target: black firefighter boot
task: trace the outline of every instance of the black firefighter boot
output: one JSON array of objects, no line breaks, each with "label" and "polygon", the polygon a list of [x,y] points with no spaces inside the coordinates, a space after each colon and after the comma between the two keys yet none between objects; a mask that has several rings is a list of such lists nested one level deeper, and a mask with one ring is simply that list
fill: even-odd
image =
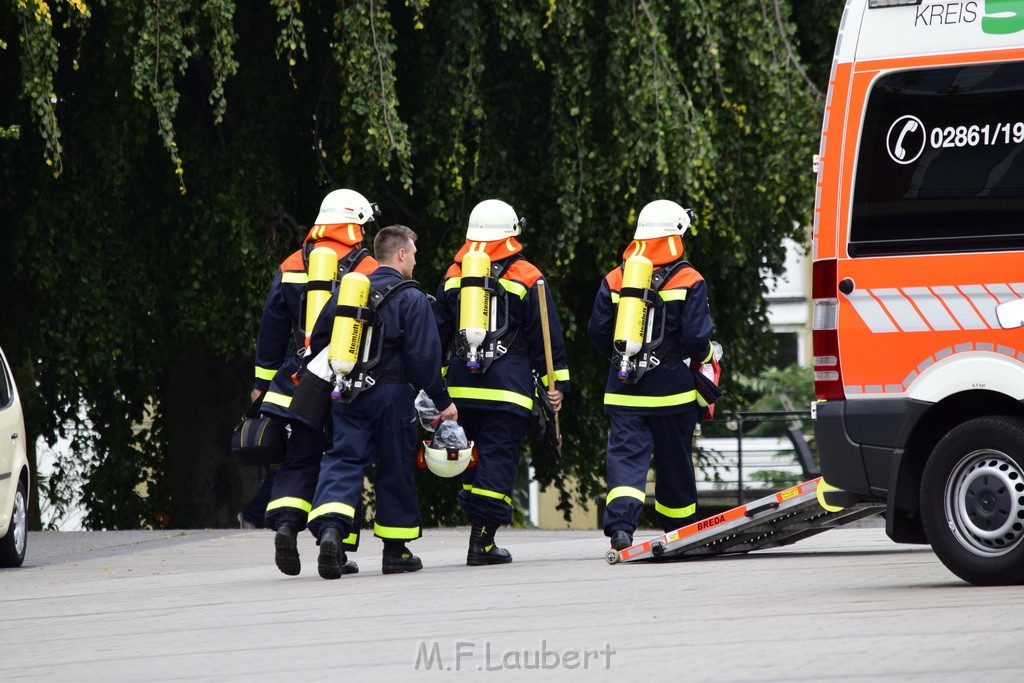
[{"label": "black firefighter boot", "polygon": [[610,542],[611,548],[617,551],[621,551],[633,545],[633,538],[631,534],[624,530],[617,530],[612,532]]},{"label": "black firefighter boot", "polygon": [[382,560],[382,574],[391,574],[413,572],[422,569],[422,561],[410,552],[403,541],[384,540],[384,548]]},{"label": "black firefighter boot", "polygon": [[325,579],[338,579],[342,576],[341,541],[339,530],[334,527],[326,527],[321,532],[319,540],[320,551],[318,558],[318,571],[320,576]]},{"label": "black firefighter boot", "polygon": [[277,526],[275,537],[275,563],[279,570],[286,575],[293,576],[299,575],[301,566],[297,546],[297,530],[293,524],[285,522]]},{"label": "black firefighter boot", "polygon": [[479,566],[512,563],[512,556],[508,551],[496,546],[494,540],[495,528],[482,525],[472,525],[467,560],[467,566]]}]

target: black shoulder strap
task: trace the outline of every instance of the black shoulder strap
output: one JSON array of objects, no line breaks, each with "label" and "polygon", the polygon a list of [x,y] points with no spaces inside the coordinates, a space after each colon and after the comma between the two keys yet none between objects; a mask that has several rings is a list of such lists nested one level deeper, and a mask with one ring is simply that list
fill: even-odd
[{"label": "black shoulder strap", "polygon": [[412,287],[422,290],[418,282],[414,280],[400,280],[389,285],[381,289],[375,289],[371,290],[368,300],[367,306],[373,310],[380,308],[385,302],[395,294],[405,289]]},{"label": "black shoulder strap", "polygon": [[309,260],[310,255],[315,246],[315,240],[311,240],[304,242],[301,248],[301,252],[304,272],[308,272]]},{"label": "black shoulder strap", "polygon": [[516,261],[523,260],[523,256],[517,253],[503,259],[491,263],[491,277],[496,280],[501,278]]},{"label": "black shoulder strap", "polygon": [[683,260],[679,260],[668,264],[664,265],[655,271],[652,275],[652,279],[651,288],[658,292],[662,288],[677,271],[685,267],[692,267],[688,261]]},{"label": "black shoulder strap", "polygon": [[362,247],[357,249],[352,250],[338,261],[338,266],[337,279],[340,280],[346,274],[353,271],[370,253],[367,249]]}]

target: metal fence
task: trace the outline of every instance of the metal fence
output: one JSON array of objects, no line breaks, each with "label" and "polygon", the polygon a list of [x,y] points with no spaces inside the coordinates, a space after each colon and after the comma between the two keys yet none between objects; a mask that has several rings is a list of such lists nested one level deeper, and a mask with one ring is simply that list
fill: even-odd
[{"label": "metal fence", "polygon": [[818,476],[820,472],[809,411],[741,411],[699,424],[700,432],[695,443],[694,456],[699,498],[704,505],[738,505]]}]

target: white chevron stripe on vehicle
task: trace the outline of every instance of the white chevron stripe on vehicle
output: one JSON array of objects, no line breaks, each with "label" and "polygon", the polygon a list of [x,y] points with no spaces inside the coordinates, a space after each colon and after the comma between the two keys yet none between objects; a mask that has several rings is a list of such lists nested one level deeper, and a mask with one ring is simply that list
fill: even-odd
[{"label": "white chevron stripe on vehicle", "polygon": [[879,302],[871,296],[869,292],[864,290],[856,290],[852,293],[844,296],[851,303],[858,314],[873,333],[895,332],[899,331],[888,316]]},{"label": "white chevron stripe on vehicle", "polygon": [[972,285],[896,288],[880,288],[872,290],[859,290],[844,296],[859,316],[873,333],[1000,329],[996,312],[997,304],[1024,297],[1024,283],[990,283]]},{"label": "white chevron stripe on vehicle", "polygon": [[912,287],[904,290],[924,317],[932,330],[941,331],[957,330],[961,328],[950,314],[936,295],[926,287]]}]

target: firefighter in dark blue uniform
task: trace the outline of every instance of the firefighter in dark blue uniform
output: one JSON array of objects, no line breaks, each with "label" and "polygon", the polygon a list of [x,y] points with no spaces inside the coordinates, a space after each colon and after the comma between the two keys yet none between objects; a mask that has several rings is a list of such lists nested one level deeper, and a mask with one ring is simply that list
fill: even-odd
[{"label": "firefighter in dark blue uniform", "polygon": [[[295,540],[297,533],[305,527],[319,471],[320,459],[327,446],[322,424],[312,425],[297,419],[290,409],[296,385],[295,374],[300,367],[306,344],[306,332],[303,328],[305,293],[308,279],[306,262],[313,247],[330,247],[338,255],[339,275],[352,271],[368,274],[376,269],[378,262],[360,247],[364,234],[364,226],[373,219],[375,207],[360,194],[348,189],[334,190],[324,198],[316,222],[306,237],[302,248],[291,254],[280,266],[272,282],[265,304],[257,339],[254,398],[263,392],[262,412],[284,419],[291,427],[285,459],[274,476],[265,515],[267,525],[278,532],[275,537],[275,562],[284,574],[297,575],[301,569]],[[345,540],[348,548],[356,548],[358,532]],[[345,570],[350,573],[357,571],[356,563],[348,562]]]},{"label": "firefighter in dark blue uniform", "polygon": [[[359,356],[367,349],[368,356],[379,359],[368,371],[374,382],[359,392],[347,386],[332,404],[333,443],[322,459],[319,478],[308,523],[319,541],[318,573],[327,580],[342,576],[341,541],[352,531],[362,497],[364,475],[376,461],[374,534],[384,540],[382,571],[387,574],[415,571],[423,567],[421,561],[409,552],[405,544],[421,536],[421,518],[416,496],[413,466],[419,426],[414,406],[415,391],[422,389],[430,397],[443,420],[456,420],[459,414],[444,386],[441,370],[441,349],[429,299],[418,287],[390,288],[410,280],[415,262],[415,232],[404,226],[390,226],[381,230],[375,238],[374,251],[381,266],[368,277],[372,295],[384,293],[375,312],[380,322],[365,325],[373,330],[374,342],[365,331]],[[311,343],[312,356],[328,345],[337,312],[328,304],[317,323]],[[346,377],[360,377],[362,371],[358,363]]]},{"label": "firefighter in dark blue uniform", "polygon": [[645,343],[641,358],[634,358],[628,372],[623,369],[621,349],[615,349],[613,337],[620,294],[624,294],[622,267],[612,270],[601,283],[588,326],[588,336],[603,356],[611,360],[604,397],[605,411],[610,417],[606,470],[607,492],[603,526],[614,550],[629,548],[645,502],[645,484],[652,457],[656,473],[655,510],[663,531],[673,530],[695,520],[697,496],[691,452],[693,435],[698,416],[697,392],[687,361],[710,362],[713,352],[710,337],[713,329],[706,283],[699,273],[683,260],[684,247],[682,237],[691,221],[691,213],[672,201],[656,200],[641,210],[633,242],[623,255],[624,259],[637,254],[648,259],[655,270],[649,293],[652,301],[648,313],[654,320],[648,329],[659,331],[655,344]]},{"label": "firefighter in dark blue uniform", "polygon": [[[476,443],[478,463],[464,473],[458,501],[472,525],[466,564],[476,566],[512,562],[511,553],[494,545],[495,529],[512,521],[512,496],[518,472],[523,440],[527,433],[535,395],[534,371],[540,376],[555,411],[560,409],[564,393],[569,391],[569,375],[563,338],[549,287],[545,287],[554,367],[555,387],[548,387],[537,283],[544,275],[521,255],[522,246],[516,239],[522,225],[511,206],[500,200],[484,200],[471,211],[465,242],[438,287],[436,312],[442,345],[451,352],[446,376],[449,391],[459,409],[460,421],[468,438]],[[469,279],[463,271],[465,257],[473,251],[489,255],[491,292],[490,307],[494,322],[479,350],[467,345],[466,321],[461,321],[460,296]]]}]

